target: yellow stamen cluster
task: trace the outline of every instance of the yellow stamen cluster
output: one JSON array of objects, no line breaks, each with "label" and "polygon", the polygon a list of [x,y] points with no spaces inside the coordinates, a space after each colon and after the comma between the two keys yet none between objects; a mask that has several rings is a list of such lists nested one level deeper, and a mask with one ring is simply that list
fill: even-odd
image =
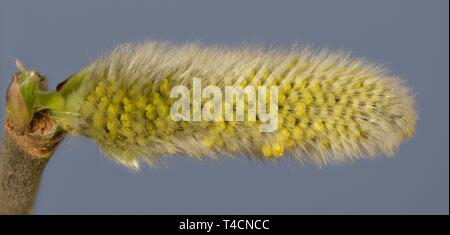
[{"label": "yellow stamen cluster", "polygon": [[[80,92],[84,102],[79,110],[80,124],[76,131],[97,141],[108,154],[124,164],[133,167],[139,159],[152,163],[163,155],[181,154],[194,157],[244,154],[250,157],[272,159],[290,155],[306,162],[313,162],[320,165],[359,157],[393,153],[403,139],[410,137],[414,133],[415,120],[414,101],[409,92],[399,81],[378,68],[339,54],[321,53],[315,54],[308,51],[283,52],[249,48],[226,49],[216,48],[205,48],[192,44],[177,47],[168,44],[148,43],[143,45],[121,47],[108,56],[99,60],[91,66],[92,70]],[[278,86],[278,129],[274,132],[260,132],[260,118],[256,116],[256,121],[224,121],[175,121],[171,119],[170,109],[175,99],[169,97],[173,86],[184,85],[190,89],[193,77],[202,78],[202,86],[215,85],[222,89],[226,86]],[[248,114],[248,105],[244,112]]]}]

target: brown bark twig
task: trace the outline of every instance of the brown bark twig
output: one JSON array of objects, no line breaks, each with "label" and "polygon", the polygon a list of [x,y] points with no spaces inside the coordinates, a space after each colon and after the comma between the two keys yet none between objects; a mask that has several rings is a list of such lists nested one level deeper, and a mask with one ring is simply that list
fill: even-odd
[{"label": "brown bark twig", "polygon": [[0,160],[0,214],[30,214],[32,209],[43,171],[49,160],[56,146],[62,138],[63,134],[55,130],[50,118],[43,114],[36,116],[32,123],[31,131],[26,133],[21,134],[17,132],[8,120],[5,123],[2,154]]},{"label": "brown bark twig", "polygon": [[[64,133],[58,130],[57,126],[53,121],[46,110],[31,110],[27,109],[26,102],[22,102],[23,98],[21,96],[18,84],[21,76],[25,71],[15,73],[7,92],[7,116],[4,123],[3,144],[0,159],[0,214],[29,214],[31,213],[42,175],[44,169],[52,155],[56,147],[63,137]],[[29,123],[23,122],[24,116],[31,114],[31,120]],[[47,83],[45,77],[38,74],[39,82]]]}]

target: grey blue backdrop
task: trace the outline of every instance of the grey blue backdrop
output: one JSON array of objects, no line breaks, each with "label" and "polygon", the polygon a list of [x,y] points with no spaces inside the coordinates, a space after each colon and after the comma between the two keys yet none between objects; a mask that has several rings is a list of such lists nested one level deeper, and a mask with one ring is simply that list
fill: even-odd
[{"label": "grey blue backdrop", "polygon": [[[251,162],[244,158],[236,160],[224,159],[217,161],[210,160],[201,162],[180,158],[168,159],[165,165],[156,169],[145,167],[138,173],[132,172],[104,157],[94,143],[82,137],[67,138],[59,148],[46,169],[35,208],[35,214],[162,213],[211,213],[215,214],[230,213],[318,214],[383,213],[403,214],[418,213],[449,214],[449,15],[447,0],[384,0],[244,1],[19,1],[0,1],[0,70],[1,106],[9,78],[14,72],[13,58],[20,58],[27,67],[37,69],[46,74],[53,86],[92,61],[100,54],[112,49],[117,43],[153,39],[181,42],[200,39],[206,44],[219,43],[232,46],[245,42],[262,42],[268,45],[289,46],[294,43],[352,51],[355,56],[363,56],[373,62],[383,64],[413,87],[417,97],[417,105],[420,116],[416,136],[402,146],[394,158],[357,161],[344,166],[333,166],[320,169],[311,166],[303,167],[292,161],[285,161],[281,164],[266,164]],[[4,120],[5,112],[1,107],[0,118]]]}]

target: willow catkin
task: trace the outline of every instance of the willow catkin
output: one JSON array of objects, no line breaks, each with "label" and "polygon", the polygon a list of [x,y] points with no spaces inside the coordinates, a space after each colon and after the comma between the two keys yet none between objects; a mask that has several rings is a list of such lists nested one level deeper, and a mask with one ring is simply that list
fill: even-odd
[{"label": "willow catkin", "polygon": [[[385,154],[391,156],[401,142],[413,134],[416,116],[413,97],[401,81],[378,66],[367,63],[360,59],[351,59],[347,54],[295,49],[290,50],[274,49],[268,50],[250,46],[239,48],[203,47],[195,43],[179,45],[157,42],[149,42],[140,45],[127,44],[118,47],[110,54],[100,58],[81,72],[82,79],[78,89],[66,95],[66,107],[64,111],[54,111],[53,116],[62,128],[69,132],[86,136],[98,143],[107,155],[131,168],[137,168],[140,160],[154,164],[161,156],[174,155],[183,155],[196,158],[243,155],[258,159],[277,159],[283,156],[292,156],[305,163],[310,162],[320,165],[363,157],[373,157]],[[214,85],[222,89],[226,86],[278,86],[278,122],[276,132],[260,132],[261,120],[257,117],[255,122],[247,119],[243,121],[174,121],[170,116],[170,108],[176,99],[170,97],[171,88],[182,84],[191,89],[193,78],[200,78],[203,86]]]}]

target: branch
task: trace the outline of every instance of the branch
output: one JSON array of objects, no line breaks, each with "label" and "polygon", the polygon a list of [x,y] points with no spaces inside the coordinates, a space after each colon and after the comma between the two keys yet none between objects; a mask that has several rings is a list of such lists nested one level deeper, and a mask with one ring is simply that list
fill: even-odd
[{"label": "branch", "polygon": [[[31,213],[44,168],[52,155],[57,145],[63,137],[64,133],[58,130],[57,126],[48,114],[48,110],[37,109],[35,105],[40,98],[45,101],[50,100],[48,97],[40,96],[38,92],[46,90],[46,86],[40,86],[39,84],[45,85],[46,81],[45,77],[36,72],[29,72],[25,71],[19,67],[20,71],[13,76],[12,80],[7,92],[7,101],[6,105],[7,117],[4,126],[2,154],[0,158],[0,214],[29,214]],[[35,81],[37,85],[31,83]]]}]

